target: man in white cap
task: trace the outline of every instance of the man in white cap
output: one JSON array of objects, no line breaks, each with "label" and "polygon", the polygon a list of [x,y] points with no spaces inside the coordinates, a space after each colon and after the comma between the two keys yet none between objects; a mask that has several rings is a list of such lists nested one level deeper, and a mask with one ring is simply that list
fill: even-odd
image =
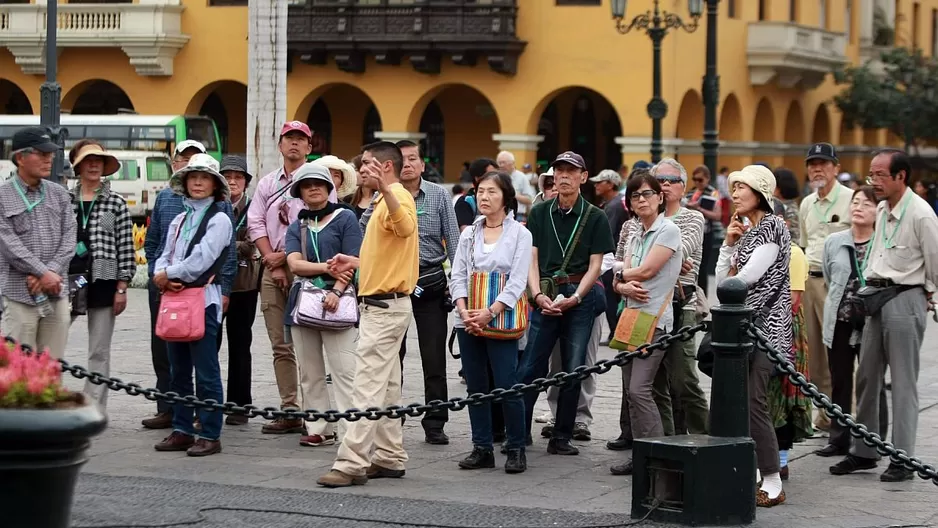
[{"label": "man in white cap", "polygon": [[[184,210],[183,197],[168,187],[158,193],[149,219],[144,246],[145,254],[148,263],[151,348],[151,356],[156,378],[156,388],[163,393],[169,391],[171,381],[170,364],[165,341],[156,336],[155,328],[160,302],[160,293],[153,283],[154,267],[164,248],[171,222]],[[184,140],[175,146],[172,162],[172,168],[174,173],[188,166],[190,158],[195,154],[206,154],[206,149],[202,143],[192,140]],[[238,267],[236,254],[232,251],[222,269],[220,280],[223,298],[223,311],[227,310],[228,299]],[[171,427],[173,414],[171,404],[157,401],[157,415],[141,421],[144,427],[150,429],[166,429]],[[229,200],[217,205],[233,219],[233,212]]]}]

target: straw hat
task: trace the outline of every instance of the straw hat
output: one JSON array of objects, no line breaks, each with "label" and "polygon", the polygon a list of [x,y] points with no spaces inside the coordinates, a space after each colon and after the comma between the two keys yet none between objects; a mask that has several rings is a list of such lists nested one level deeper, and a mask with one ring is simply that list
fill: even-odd
[{"label": "straw hat", "polygon": [[328,169],[340,170],[343,174],[343,181],[341,186],[336,189],[336,195],[340,200],[353,194],[357,187],[357,178],[355,169],[350,164],[339,158],[333,155],[327,155],[313,161],[310,163],[322,166]]},{"label": "straw hat", "polygon": [[[89,156],[96,156],[102,159],[104,162],[103,176],[110,176],[120,170],[121,164],[115,156],[105,151],[100,145],[94,144],[85,144],[78,152],[72,164],[74,168],[78,168],[81,162]],[[80,174],[80,171],[75,170],[76,174]]]},{"label": "straw hat", "polygon": [[202,172],[213,175],[218,183],[223,199],[230,199],[230,189],[226,179],[220,174],[218,161],[208,154],[199,153],[192,156],[189,161],[188,165],[177,171],[170,179],[169,183],[174,192],[187,197],[187,192],[185,186],[185,177],[191,172]]}]

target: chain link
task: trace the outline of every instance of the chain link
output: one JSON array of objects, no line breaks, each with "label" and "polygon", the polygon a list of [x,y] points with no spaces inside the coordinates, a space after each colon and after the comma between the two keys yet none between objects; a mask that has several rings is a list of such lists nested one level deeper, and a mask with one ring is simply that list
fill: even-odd
[{"label": "chain link", "polygon": [[488,402],[501,402],[505,399],[532,392],[542,392],[551,387],[560,387],[588,377],[593,374],[603,374],[615,367],[620,367],[635,359],[647,359],[655,350],[666,350],[673,342],[693,340],[697,333],[709,329],[709,322],[704,322],[693,326],[686,326],[671,334],[664,335],[652,342],[641,345],[634,351],[620,353],[611,359],[598,361],[591,367],[581,366],[568,373],[558,373],[548,378],[539,378],[528,384],[517,384],[509,389],[497,388],[486,394],[476,393],[464,398],[453,398],[447,401],[434,400],[425,404],[413,403],[406,406],[370,407],[364,410],[357,409],[320,411],[316,410],[280,409],[273,407],[260,408],[252,405],[240,406],[232,402],[220,403],[212,399],[200,400],[193,396],[181,396],[173,391],[165,393],[91,371],[81,365],[73,365],[63,359],[59,360],[64,371],[79,379],[84,379],[95,385],[104,385],[115,391],[123,391],[132,396],[142,396],[151,401],[158,401],[221,412],[227,415],[237,415],[270,420],[282,419],[335,422],[340,420],[357,421],[361,419],[376,420],[383,418],[399,419],[404,416],[416,417],[429,412],[439,410],[459,411],[471,405],[478,405]]},{"label": "chain link", "polygon": [[867,446],[874,447],[879,454],[886,456],[894,463],[898,464],[909,470],[914,471],[921,479],[930,480],[938,486],[938,471],[935,466],[929,465],[899,449],[889,442],[884,441],[878,434],[870,432],[865,425],[858,423],[851,415],[844,413],[840,406],[833,403],[829,397],[821,392],[798,371],[787,357],[773,347],[752,322],[745,322],[748,336],[756,341],[758,347],[766,352],[769,358],[779,371],[787,375],[792,384],[799,388],[805,394],[813,399],[816,404],[824,409],[829,417],[836,420],[842,426],[849,428],[852,437],[862,440]]}]

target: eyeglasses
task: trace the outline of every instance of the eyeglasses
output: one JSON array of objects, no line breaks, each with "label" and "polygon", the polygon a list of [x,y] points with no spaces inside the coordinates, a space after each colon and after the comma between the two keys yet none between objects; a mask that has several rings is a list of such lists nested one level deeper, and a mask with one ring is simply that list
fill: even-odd
[{"label": "eyeglasses", "polygon": [[646,201],[658,194],[655,190],[648,190],[637,192],[633,192],[630,196],[630,200],[636,201],[640,199],[640,198],[644,198]]},{"label": "eyeglasses", "polygon": [[666,175],[663,175],[655,177],[659,183],[663,183],[674,184],[683,183],[682,177],[678,176]]},{"label": "eyeglasses", "polygon": [[705,179],[703,178],[698,177],[694,177],[693,180],[696,183],[701,183],[705,182]]}]

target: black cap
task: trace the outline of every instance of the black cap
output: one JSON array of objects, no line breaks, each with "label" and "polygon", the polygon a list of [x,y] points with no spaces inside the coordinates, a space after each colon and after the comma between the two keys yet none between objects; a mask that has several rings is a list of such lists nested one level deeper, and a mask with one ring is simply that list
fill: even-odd
[{"label": "black cap", "polygon": [[557,156],[551,165],[552,168],[561,163],[568,163],[582,170],[586,169],[585,161],[582,156],[572,151],[566,151]]},{"label": "black cap", "polygon": [[830,143],[816,143],[811,146],[806,155],[805,162],[807,163],[815,159],[830,161],[836,164],[839,163],[836,153],[835,147]]},{"label": "black cap", "polygon": [[241,172],[245,175],[246,183],[249,185],[253,177],[248,171],[246,159],[242,156],[236,155],[224,155],[221,160],[219,172],[223,173],[226,171],[236,171]]},{"label": "black cap", "polygon": [[57,144],[52,141],[51,135],[48,129],[44,127],[27,127],[19,130],[12,136],[12,151],[16,151],[28,148],[32,148],[42,152],[56,152],[62,149]]}]

